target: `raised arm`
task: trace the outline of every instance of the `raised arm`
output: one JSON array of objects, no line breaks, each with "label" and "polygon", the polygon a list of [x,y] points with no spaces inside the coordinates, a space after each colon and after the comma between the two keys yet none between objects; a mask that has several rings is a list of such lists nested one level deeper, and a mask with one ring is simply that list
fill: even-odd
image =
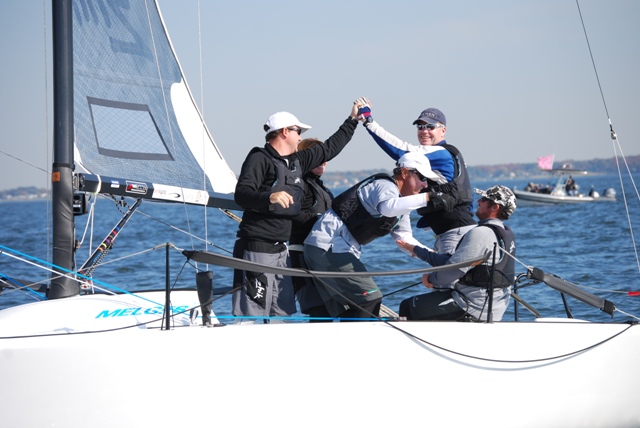
[{"label": "raised arm", "polygon": [[371,105],[367,98],[361,98],[367,104],[358,111],[358,120],[362,121],[365,127],[378,146],[393,159],[397,161],[401,157],[408,152],[416,152],[424,154],[429,159],[432,169],[441,173],[448,182],[454,179],[455,171],[455,164],[452,155],[443,147],[439,145],[432,146],[411,144],[398,138],[386,130],[374,120],[371,114]]},{"label": "raised arm", "polygon": [[356,118],[358,110],[362,104],[359,100],[355,100],[351,109],[350,115],[343,123],[334,134],[329,137],[323,144],[319,144],[296,153],[300,161],[300,164],[303,170],[303,175],[311,170],[324,162],[328,162],[340,153],[351,139],[355,131],[358,122]]}]

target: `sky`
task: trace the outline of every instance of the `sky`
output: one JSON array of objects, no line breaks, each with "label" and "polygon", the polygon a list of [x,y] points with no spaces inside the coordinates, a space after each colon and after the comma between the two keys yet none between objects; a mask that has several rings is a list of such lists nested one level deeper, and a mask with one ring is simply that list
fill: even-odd
[{"label": "sky", "polygon": [[[264,145],[263,123],[276,111],[288,111],[313,128],[302,136],[327,139],[348,115],[354,100],[362,95],[371,99],[373,118],[398,138],[418,144],[413,122],[425,107],[438,107],[447,116],[447,141],[461,150],[469,166],[536,162],[539,156],[554,154],[556,162],[614,157],[615,153],[609,130],[609,118],[614,126],[623,155],[640,155],[640,0],[579,0],[579,8],[575,0],[468,0],[324,1],[283,0],[257,1],[159,0],[160,8],[187,81],[214,138],[232,169],[237,173],[251,147]],[[52,120],[51,27],[49,0],[1,0],[0,5],[0,78],[3,87],[0,105],[0,190],[24,186],[47,187],[51,165]],[[350,144],[327,167],[333,171],[390,170],[393,164],[360,126]],[[580,11],[585,24],[588,44],[581,21]]]}]

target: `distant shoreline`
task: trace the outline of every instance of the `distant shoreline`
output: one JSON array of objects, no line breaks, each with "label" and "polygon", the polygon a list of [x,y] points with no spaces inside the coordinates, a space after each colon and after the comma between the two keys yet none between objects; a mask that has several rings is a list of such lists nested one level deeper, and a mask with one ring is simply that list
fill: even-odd
[{"label": "distant shoreline", "polygon": [[35,197],[24,197],[20,198],[20,197],[6,199],[2,198],[0,198],[0,204],[4,203],[23,202],[35,202],[44,200],[48,199],[47,196],[39,196]]},{"label": "distant shoreline", "polygon": [[[518,179],[535,181],[549,178],[549,174],[542,172],[536,163],[528,164],[510,164],[475,166],[468,166],[467,168],[471,181],[496,181]],[[326,185],[331,188],[346,188],[373,174],[380,172],[382,170],[336,171],[331,171],[329,164],[329,169],[322,177]],[[615,158],[595,159],[587,161],[566,161],[558,162],[557,165],[569,164],[572,168],[589,171],[588,176],[598,176],[610,174],[618,174]],[[38,200],[47,199],[49,190],[30,186],[0,191],[0,202]],[[640,155],[627,157],[624,169],[628,166],[633,174],[640,174]]]}]

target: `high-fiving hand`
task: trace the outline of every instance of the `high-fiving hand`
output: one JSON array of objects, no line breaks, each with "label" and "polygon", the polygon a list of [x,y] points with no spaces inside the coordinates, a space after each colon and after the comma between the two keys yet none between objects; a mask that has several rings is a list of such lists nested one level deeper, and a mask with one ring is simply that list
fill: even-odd
[{"label": "high-fiving hand", "polygon": [[365,97],[360,97],[354,102],[360,106],[357,113],[357,119],[365,123],[373,121],[371,114],[371,104],[369,100]]}]

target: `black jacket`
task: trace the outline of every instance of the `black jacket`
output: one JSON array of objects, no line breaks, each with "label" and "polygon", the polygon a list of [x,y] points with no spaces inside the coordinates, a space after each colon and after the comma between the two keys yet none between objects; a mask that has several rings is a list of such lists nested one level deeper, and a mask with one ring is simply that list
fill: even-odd
[{"label": "black jacket", "polygon": [[264,149],[253,149],[244,161],[236,187],[234,196],[235,202],[245,210],[242,218],[237,237],[267,242],[288,242],[291,232],[291,217],[276,214],[272,205],[269,201],[273,185],[277,177],[277,170],[273,158],[288,165],[296,165],[296,171],[291,173],[299,176],[301,180],[305,174],[322,163],[330,160],[340,153],[352,137],[358,123],[355,119],[349,117],[332,136],[323,143],[284,157],[280,156],[267,142]]},{"label": "black jacket", "polygon": [[292,218],[293,222],[290,240],[290,244],[303,244],[303,243],[319,216],[328,210],[331,206],[333,195],[331,191],[325,187],[322,179],[311,172],[304,176],[304,181],[306,188],[302,203],[302,214]]}]

